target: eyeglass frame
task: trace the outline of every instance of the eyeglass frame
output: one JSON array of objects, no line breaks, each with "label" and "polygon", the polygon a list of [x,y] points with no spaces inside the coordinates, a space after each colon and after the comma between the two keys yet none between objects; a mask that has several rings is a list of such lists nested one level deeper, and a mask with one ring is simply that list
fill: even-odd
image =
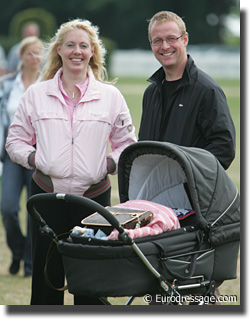
[{"label": "eyeglass frame", "polygon": [[[157,44],[153,44],[153,40],[150,40],[151,45],[154,46],[162,46],[163,42],[165,41],[169,44],[174,43],[178,40],[185,35],[185,31],[183,34],[178,37],[174,38],[175,37],[171,37],[164,39],[156,39],[157,41],[161,41],[161,43]],[[167,39],[172,39],[173,40],[171,43],[171,40],[170,41],[170,43]]]}]

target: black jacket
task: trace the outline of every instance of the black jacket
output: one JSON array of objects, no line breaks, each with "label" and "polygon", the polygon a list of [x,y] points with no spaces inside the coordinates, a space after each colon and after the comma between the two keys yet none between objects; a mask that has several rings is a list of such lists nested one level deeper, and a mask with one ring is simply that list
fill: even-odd
[{"label": "black jacket", "polygon": [[163,108],[167,108],[167,115],[161,127],[163,105],[162,107],[162,82],[165,77],[164,71],[162,67],[154,73],[152,77],[147,80],[152,83],[145,91],[143,99],[143,108],[141,122],[139,132],[139,141],[145,140],[164,141],[188,147],[196,147],[206,149],[215,155],[225,169],[227,169],[235,157],[235,129],[224,93],[216,81],[195,66],[193,59],[189,56],[183,76],[176,89],[169,100],[171,105],[166,104]]}]

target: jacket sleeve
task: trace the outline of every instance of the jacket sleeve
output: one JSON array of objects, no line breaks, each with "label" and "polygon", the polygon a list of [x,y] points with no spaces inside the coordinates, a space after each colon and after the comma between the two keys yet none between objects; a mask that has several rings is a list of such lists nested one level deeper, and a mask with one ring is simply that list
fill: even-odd
[{"label": "jacket sleeve", "polygon": [[[157,89],[155,85],[151,84],[151,85],[147,87],[145,91],[143,96],[142,107],[142,113],[139,130],[138,135],[138,141],[149,140],[157,140],[157,137],[159,137],[159,133],[161,120],[161,111],[162,107],[160,103],[161,99],[160,93]],[[153,108],[150,106],[154,106]]]},{"label": "jacket sleeve", "polygon": [[36,143],[35,131],[32,125],[31,119],[31,115],[28,110],[27,103],[28,105],[28,95],[25,93],[21,100],[15,115],[12,123],[9,128],[8,133],[6,144],[6,149],[12,161],[17,163],[29,169],[33,169],[28,162],[28,158],[30,154],[36,150],[33,145]]},{"label": "jacket sleeve", "polygon": [[221,88],[220,87],[208,90],[201,107],[201,111],[198,122],[206,142],[204,148],[214,154],[224,168],[225,170],[229,167],[235,156],[235,128],[231,117],[229,108],[227,103],[226,98]]},{"label": "jacket sleeve", "polygon": [[128,108],[124,98],[120,93],[120,97],[116,101],[117,104],[118,100],[120,105],[118,108],[119,112],[116,116],[112,127],[112,131],[109,139],[112,152],[107,156],[115,161],[116,168],[113,174],[117,173],[117,167],[120,155],[125,148],[131,144],[137,141],[135,133],[135,129],[132,123],[132,119]]}]

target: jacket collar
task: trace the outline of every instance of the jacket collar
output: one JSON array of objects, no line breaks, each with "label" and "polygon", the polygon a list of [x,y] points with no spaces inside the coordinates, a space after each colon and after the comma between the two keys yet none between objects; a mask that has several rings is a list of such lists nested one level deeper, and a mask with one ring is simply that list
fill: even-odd
[{"label": "jacket collar", "polygon": [[[100,87],[99,81],[96,80],[92,70],[89,66],[88,70],[88,74],[89,80],[88,87],[84,95],[80,101],[78,102],[85,102],[90,101],[96,99],[100,99],[101,96]],[[47,92],[45,93],[48,95],[57,97],[60,100],[62,104],[65,104],[65,101],[61,92],[58,85],[58,81],[61,74],[62,68],[60,68],[55,75],[53,79],[48,80]]]},{"label": "jacket collar", "polygon": [[[188,85],[191,83],[191,78],[193,74],[193,71],[196,72],[197,70],[193,60],[189,54],[187,55],[188,59],[187,62],[182,78],[182,80],[178,88],[183,86]],[[163,81],[165,78],[165,73],[163,67],[161,67],[146,81],[148,81],[154,84],[159,87],[161,86]],[[191,71],[194,67],[194,71],[193,69],[191,73]]]}]

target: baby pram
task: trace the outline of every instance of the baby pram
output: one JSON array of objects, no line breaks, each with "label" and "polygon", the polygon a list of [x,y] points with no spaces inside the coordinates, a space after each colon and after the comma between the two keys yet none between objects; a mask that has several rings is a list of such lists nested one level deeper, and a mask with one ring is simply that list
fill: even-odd
[{"label": "baby pram", "polygon": [[[237,189],[223,168],[212,154],[202,149],[182,147],[169,143],[143,141],[131,145],[123,151],[119,160],[118,173],[119,196],[122,203],[129,200],[142,199],[158,203],[171,208],[193,209],[196,213],[181,221],[182,228],[151,237],[146,237],[132,240],[111,214],[102,206],[87,198],[66,194],[42,194],[31,197],[27,204],[30,214],[36,219],[40,226],[41,232],[49,236],[56,242],[58,251],[62,254],[69,292],[76,295],[86,295],[98,297],[105,303],[109,304],[108,300],[102,297],[132,296],[126,304],[131,304],[135,296],[155,295],[159,294],[170,298],[161,301],[182,304],[181,300],[172,298],[187,295],[201,295],[205,297],[213,296],[215,289],[225,280],[236,278],[236,272],[240,235],[240,216],[239,211],[240,201]],[[111,241],[82,237],[59,240],[34,207],[40,201],[67,201],[83,205],[97,211],[108,220],[110,224],[119,231],[119,241]],[[198,304],[203,304],[206,299],[201,299]]]}]

